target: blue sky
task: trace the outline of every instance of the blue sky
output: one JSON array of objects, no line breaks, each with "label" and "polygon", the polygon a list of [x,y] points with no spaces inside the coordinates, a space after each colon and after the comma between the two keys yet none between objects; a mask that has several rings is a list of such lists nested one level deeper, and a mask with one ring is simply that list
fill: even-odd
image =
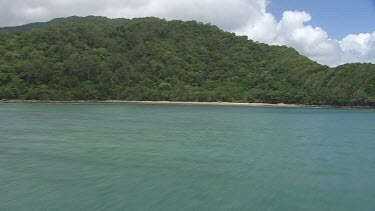
[{"label": "blue sky", "polygon": [[281,17],[283,12],[289,10],[295,11],[293,10],[305,11],[312,15],[312,20],[308,23],[315,27],[319,26],[325,30],[332,38],[341,39],[349,34],[355,34],[369,32],[375,30],[375,0],[270,0],[270,4],[267,9],[271,13],[279,20]]}]

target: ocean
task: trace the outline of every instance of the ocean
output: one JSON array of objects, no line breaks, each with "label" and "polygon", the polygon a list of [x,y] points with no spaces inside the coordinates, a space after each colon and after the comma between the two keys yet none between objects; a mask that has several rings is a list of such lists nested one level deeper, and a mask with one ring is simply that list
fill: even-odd
[{"label": "ocean", "polygon": [[375,209],[375,110],[257,107],[235,106],[193,105],[111,104],[0,104],[0,210],[201,210],[313,210],[352,210],[371,211]]}]

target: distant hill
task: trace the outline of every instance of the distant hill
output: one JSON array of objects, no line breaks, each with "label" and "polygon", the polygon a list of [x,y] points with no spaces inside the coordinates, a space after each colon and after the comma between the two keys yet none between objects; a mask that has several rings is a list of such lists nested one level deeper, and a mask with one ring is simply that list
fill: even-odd
[{"label": "distant hill", "polygon": [[375,106],[375,64],[348,64],[333,68],[321,65],[299,54],[296,50],[282,46],[271,46],[252,41],[245,37],[226,32],[215,26],[194,21],[167,21],[156,18],[120,19],[109,19],[101,16],[59,18],[45,23],[35,23],[17,27],[0,28],[0,99],[100,100],[112,99],[127,100],[215,101],[243,102],[292,103],[345,106]]},{"label": "distant hill", "polygon": [[72,17],[62,18],[57,18],[52,20],[48,22],[40,22],[32,23],[20,26],[8,27],[6,27],[0,28],[0,30],[4,30],[9,32],[12,33],[16,33],[28,31],[34,29],[41,29],[46,28],[50,26],[58,24],[75,23],[92,23],[103,26],[115,26],[125,24],[130,20],[124,18],[114,19],[110,19],[105,17],[97,16],[90,16],[84,17],[74,16],[70,16]]}]

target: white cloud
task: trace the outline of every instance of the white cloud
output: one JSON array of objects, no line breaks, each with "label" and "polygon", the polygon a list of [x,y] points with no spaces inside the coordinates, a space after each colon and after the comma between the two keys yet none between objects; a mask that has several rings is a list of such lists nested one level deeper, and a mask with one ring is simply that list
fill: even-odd
[{"label": "white cloud", "polygon": [[137,17],[154,16],[169,19],[196,20],[213,23],[226,30],[246,35],[255,40],[274,45],[284,45],[295,48],[302,54],[320,63],[334,66],[350,62],[370,62],[375,63],[375,32],[349,35],[341,40],[330,39],[326,31],[318,27],[315,28],[307,24],[312,18],[307,12],[293,11],[286,11],[278,22],[272,14],[266,12],[268,0],[143,0],[96,0],[95,3],[91,0],[11,0],[0,0],[0,26],[23,24],[27,22],[44,21],[54,18],[75,15],[100,15],[110,17],[123,17],[130,18]]},{"label": "white cloud", "polygon": [[340,42],[340,46],[343,52],[343,60],[346,62],[368,62],[375,63],[375,30],[374,32],[370,34],[371,33],[353,35],[349,35],[342,40]]},{"label": "white cloud", "polygon": [[264,11],[260,18],[255,22],[253,21],[249,22],[246,26],[238,30],[239,34],[247,35],[251,38],[258,41],[274,45],[284,45],[295,48],[297,50],[302,54],[320,63],[332,66],[335,66],[346,63],[359,62],[370,62],[375,63],[375,32],[369,34],[349,35],[340,41],[329,38],[328,34],[322,29],[318,27],[315,28],[305,23],[312,19],[311,15],[305,12],[293,11],[285,11],[280,21],[278,21],[270,14]]}]

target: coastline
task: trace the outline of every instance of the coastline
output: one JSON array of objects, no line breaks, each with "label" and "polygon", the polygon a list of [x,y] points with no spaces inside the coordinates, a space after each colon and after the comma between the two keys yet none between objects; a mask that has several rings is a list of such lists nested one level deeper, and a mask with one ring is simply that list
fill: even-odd
[{"label": "coastline", "polygon": [[343,106],[321,105],[316,105],[294,104],[288,104],[280,103],[276,104],[266,103],[251,103],[229,102],[199,102],[177,101],[138,101],[116,100],[73,100],[69,101],[57,100],[6,100],[2,99],[4,100],[0,100],[0,104],[9,104],[16,103],[14,104],[23,103],[32,103],[55,104],[158,104],[181,105],[207,105],[230,106],[237,106],[260,107],[273,107],[296,108],[332,108],[355,109],[375,109],[375,108],[371,107],[363,106]]}]

